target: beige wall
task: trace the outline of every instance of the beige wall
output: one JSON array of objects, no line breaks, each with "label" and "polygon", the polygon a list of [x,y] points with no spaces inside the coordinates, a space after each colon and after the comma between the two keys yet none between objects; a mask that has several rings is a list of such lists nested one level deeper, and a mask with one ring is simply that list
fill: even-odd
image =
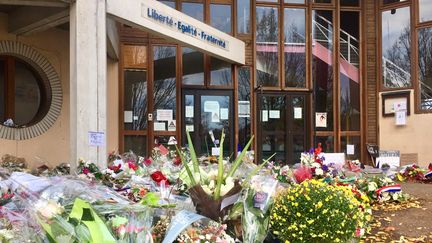
[{"label": "beige wall", "polygon": [[379,100],[379,140],[380,149],[385,150],[399,150],[401,154],[412,153],[418,153],[418,163],[422,166],[426,166],[432,162],[432,145],[430,141],[432,137],[432,131],[431,127],[432,123],[432,114],[414,114],[414,95],[411,89],[410,104],[411,115],[407,117],[407,125],[403,126],[395,126],[395,117],[382,117],[382,98],[380,93]]},{"label": "beige wall", "polygon": [[[0,13],[0,40],[9,40],[18,41],[28,45],[35,49],[48,59],[57,72],[62,83],[63,95],[63,103],[60,115],[52,127],[45,133],[37,137],[28,140],[20,141],[16,141],[0,139],[0,157],[7,154],[25,158],[30,167],[34,168],[41,165],[45,162],[49,166],[54,166],[63,162],[69,162],[69,131],[70,127],[69,120],[69,92],[69,32],[67,31],[55,28],[28,36],[15,36],[7,32],[7,15]],[[107,143],[109,151],[118,147],[118,67],[116,62],[109,60],[107,68],[108,72],[108,112]]]},{"label": "beige wall", "polygon": [[113,151],[117,151],[119,146],[118,142],[119,134],[119,97],[118,66],[118,62],[108,58],[107,67],[107,119],[107,149],[108,153]]}]

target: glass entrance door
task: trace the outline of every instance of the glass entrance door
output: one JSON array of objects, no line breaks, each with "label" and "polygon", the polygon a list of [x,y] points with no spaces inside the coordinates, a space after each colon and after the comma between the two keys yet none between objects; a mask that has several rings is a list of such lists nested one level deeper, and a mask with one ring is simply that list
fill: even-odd
[{"label": "glass entrance door", "polygon": [[219,140],[221,136],[222,129],[224,129],[225,134],[224,151],[224,156],[230,156],[234,150],[233,151],[234,140],[233,131],[234,127],[233,118],[233,95],[232,91],[199,90],[183,90],[182,101],[183,101],[182,114],[183,121],[182,126],[182,145],[187,145],[186,130],[189,130],[196,151],[198,155],[214,155],[218,149],[220,145]]},{"label": "glass entrance door", "polygon": [[275,153],[276,155],[273,160],[282,162],[286,164],[292,164],[300,162],[300,154],[307,149],[309,124],[308,114],[308,96],[305,94],[258,94],[258,112],[259,116],[258,129],[258,158],[260,162]]}]

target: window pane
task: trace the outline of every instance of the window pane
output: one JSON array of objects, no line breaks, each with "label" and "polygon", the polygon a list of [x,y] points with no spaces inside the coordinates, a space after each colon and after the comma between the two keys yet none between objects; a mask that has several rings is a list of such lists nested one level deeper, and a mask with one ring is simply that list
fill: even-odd
[{"label": "window pane", "polygon": [[219,59],[211,57],[211,65],[210,70],[211,68],[211,85],[218,85],[231,86],[232,84],[232,65],[229,63]]},{"label": "window pane", "polygon": [[6,104],[5,95],[5,74],[6,76],[5,70],[5,66],[6,62],[4,60],[0,60],[0,124],[4,124],[2,123],[7,119],[5,116],[5,108]]},{"label": "window pane", "polygon": [[419,0],[419,16],[420,22],[432,21],[432,1],[430,0]]},{"label": "window pane", "polygon": [[314,147],[318,147],[318,144],[321,143],[322,149],[323,152],[328,153],[332,153],[335,151],[334,148],[334,137],[332,136],[317,136],[315,140],[316,141],[314,145]]},{"label": "window pane", "polygon": [[[360,159],[361,155],[360,153],[361,149],[361,137],[359,136],[351,136],[349,137],[341,137],[341,152],[343,152],[347,155],[346,159],[353,160]],[[352,155],[347,154],[347,145],[354,145],[354,154]]]},{"label": "window pane", "polygon": [[410,7],[403,7],[405,8],[394,9],[382,12],[382,71],[384,87],[389,88],[407,87],[411,85],[411,81],[410,70],[411,72],[410,59],[411,54],[410,51],[411,46],[410,21]]},{"label": "window pane", "polygon": [[315,92],[315,112],[323,112],[327,114],[327,118],[326,127],[317,127],[316,130],[321,131],[333,131],[333,84],[334,86],[333,77],[333,68],[332,64],[333,56],[333,19],[331,11],[322,10],[313,10],[312,43],[312,76]]},{"label": "window pane", "polygon": [[157,145],[162,145],[171,150],[175,150],[175,145],[174,147],[170,147],[174,145],[169,145],[168,142],[169,142],[171,137],[173,137],[177,140],[175,136],[155,136],[154,139],[154,143],[155,147]]},{"label": "window pane", "polygon": [[147,118],[146,120],[147,112],[147,72],[144,70],[125,70],[124,75],[124,130],[143,130],[147,128]]},{"label": "window pane", "polygon": [[341,6],[359,6],[359,0],[341,0]]},{"label": "window pane", "polygon": [[211,4],[210,7],[210,18],[211,26],[212,26],[222,31],[227,33],[231,33],[231,25],[232,27],[231,20],[231,5]]},{"label": "window pane", "polygon": [[204,85],[204,57],[203,53],[199,52],[187,47],[182,47],[182,58],[183,62],[182,64],[183,76],[182,83],[186,85]]},{"label": "window pane", "polygon": [[339,33],[340,43],[340,53],[339,57],[340,75],[340,109],[341,131],[360,131],[360,78],[359,65],[360,61],[359,56],[359,12],[344,11],[340,13],[341,29]]},{"label": "window pane", "polygon": [[286,8],[284,14],[284,37],[285,79],[285,85],[288,87],[305,87],[306,85],[306,23],[305,25],[306,20],[305,9],[294,9]]},{"label": "window pane", "polygon": [[304,4],[305,2],[305,0],[285,0],[285,3],[289,3]]},{"label": "window pane", "polygon": [[277,0],[257,0],[257,2],[272,2],[276,3],[279,1]]},{"label": "window pane", "polygon": [[157,0],[175,9],[176,7],[175,0]]},{"label": "window pane", "polygon": [[13,120],[16,125],[24,125],[30,123],[35,117],[38,112],[41,102],[41,93],[39,85],[37,76],[35,76],[34,71],[30,69],[28,65],[20,61],[16,60],[15,63],[15,101],[15,116]]},{"label": "window pane", "polygon": [[[153,46],[154,64],[154,81],[153,92],[154,112],[153,116],[155,121],[159,127],[155,126],[154,131],[161,131],[163,126],[166,128],[162,130],[169,130],[168,127],[169,123],[173,120],[176,120],[176,47],[170,46]],[[172,113],[172,117],[168,120],[164,119],[162,120],[158,120],[157,111],[160,110],[170,110]],[[164,122],[164,125],[160,124]]]},{"label": "window pane", "polygon": [[182,5],[182,12],[198,20],[203,21],[204,19],[204,5],[201,3],[197,3],[183,2]]},{"label": "window pane", "polygon": [[332,0],[314,0],[314,3],[331,3]]},{"label": "window pane", "polygon": [[257,51],[256,58],[257,80],[258,85],[269,86],[279,86],[278,73],[278,10],[279,9],[271,7],[256,7],[256,47]]},{"label": "window pane", "polygon": [[191,137],[194,137],[194,131],[197,131],[197,128],[195,126],[195,116],[197,116],[195,109],[194,95],[185,95],[184,97],[183,116],[184,120],[182,121],[183,123],[183,128],[182,133],[184,134],[182,138],[184,142],[180,145],[185,146],[183,145],[187,144],[186,135],[185,131],[189,131]]},{"label": "window pane", "polygon": [[147,153],[146,151],[147,147],[147,141],[146,136],[141,136],[131,135],[127,135],[129,136],[124,136],[124,152],[128,152],[131,151],[135,153],[135,154],[139,156],[146,157]]},{"label": "window pane", "polygon": [[421,109],[428,110],[432,110],[432,28],[424,28],[417,31],[418,39],[418,72],[420,88],[421,100]]},{"label": "window pane", "polygon": [[250,32],[250,0],[237,0],[237,32],[243,34],[249,34]]},{"label": "window pane", "polygon": [[[285,96],[263,96],[260,106],[259,113],[260,121],[259,125],[261,130],[261,140],[257,143],[261,145],[260,152],[261,158],[265,159],[269,157],[274,153],[277,153],[273,159],[275,161],[281,160],[284,161],[286,160],[286,147],[287,125],[285,117],[286,117],[286,107],[287,105]],[[280,117],[282,119],[269,119],[269,111],[279,111]]]},{"label": "window pane", "polygon": [[383,4],[389,4],[403,2],[407,0],[383,0]]},{"label": "window pane", "polygon": [[239,140],[239,146],[243,149],[249,140],[251,136],[251,126],[250,109],[251,111],[250,102],[250,85],[251,85],[250,81],[251,76],[250,67],[242,67],[238,69],[238,100],[239,98],[238,105],[238,118]]}]

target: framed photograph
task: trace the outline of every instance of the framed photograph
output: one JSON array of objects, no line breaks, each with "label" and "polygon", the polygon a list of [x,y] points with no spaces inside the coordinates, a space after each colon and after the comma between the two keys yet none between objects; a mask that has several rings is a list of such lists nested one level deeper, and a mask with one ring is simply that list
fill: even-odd
[{"label": "framed photograph", "polygon": [[382,115],[385,117],[391,117],[395,115],[395,110],[398,106],[399,107],[403,109],[406,109],[407,115],[410,115],[410,91],[402,91],[400,92],[395,92],[383,93],[381,94],[382,98]]}]

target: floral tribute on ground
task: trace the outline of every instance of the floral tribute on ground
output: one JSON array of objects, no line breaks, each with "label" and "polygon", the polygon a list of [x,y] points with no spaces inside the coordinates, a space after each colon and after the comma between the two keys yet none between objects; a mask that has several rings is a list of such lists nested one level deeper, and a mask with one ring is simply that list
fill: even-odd
[{"label": "floral tribute on ground", "polygon": [[367,168],[358,161],[347,161],[344,165],[332,163],[324,154],[320,145],[302,153],[298,164],[293,164],[288,161],[271,161],[273,156],[254,164],[249,149],[253,141],[253,136],[236,158],[229,158],[223,148],[225,136],[222,131],[219,147],[220,153],[218,157],[210,156],[198,157],[190,137],[186,132],[188,145],[182,149],[175,144],[155,146],[150,157],[145,158],[136,155],[131,151],[120,155],[114,152],[109,155],[107,168],[101,168],[89,161],[79,160],[76,173],[70,174],[70,165],[63,164],[51,169],[44,165],[30,173],[24,160],[3,156],[0,186],[0,238],[2,242],[162,242],[246,242],[250,243],[273,242],[345,242],[355,239],[361,239],[370,228],[369,223],[372,217],[371,206],[403,202],[409,199],[408,195],[402,192],[398,181],[413,180],[427,183],[432,177],[432,168],[422,169],[415,165],[402,167],[391,177],[382,172],[375,174],[366,173]]}]

